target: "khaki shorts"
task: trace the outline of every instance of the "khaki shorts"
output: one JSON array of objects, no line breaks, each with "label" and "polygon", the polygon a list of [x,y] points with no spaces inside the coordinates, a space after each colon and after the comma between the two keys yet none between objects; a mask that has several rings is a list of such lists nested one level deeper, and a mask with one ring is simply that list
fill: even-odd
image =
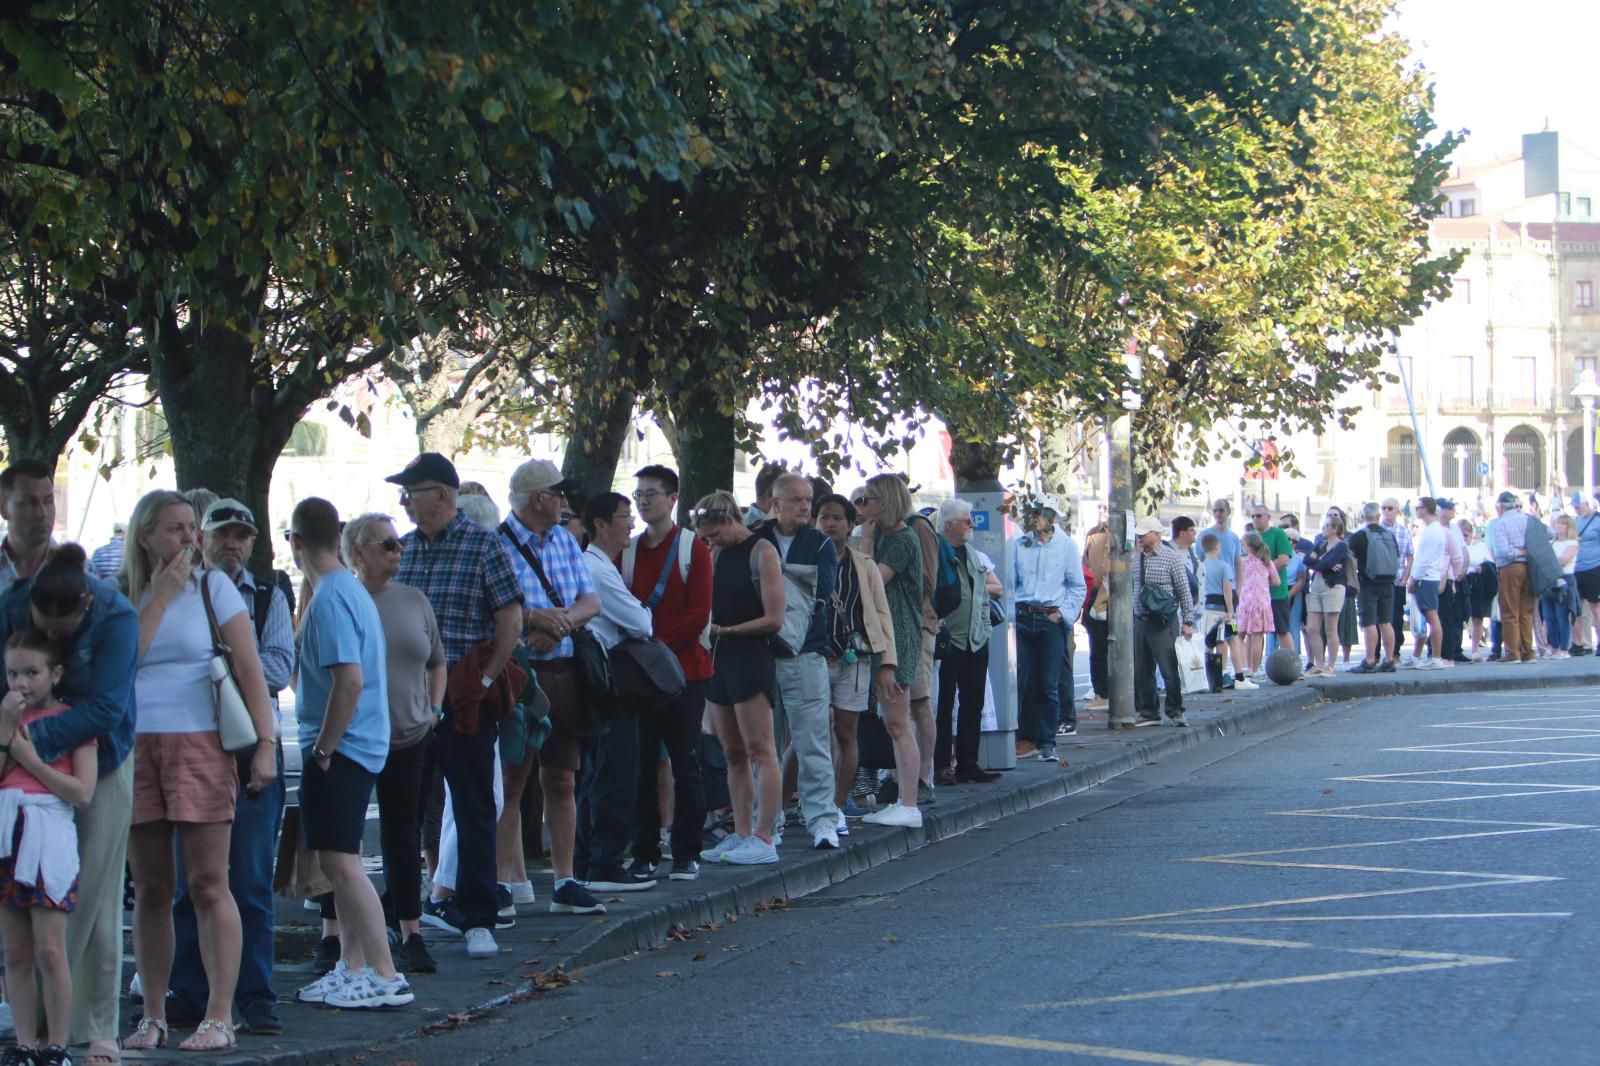
[{"label": "khaki shorts", "polygon": [[1306,594],[1306,609],[1308,613],[1338,614],[1342,610],[1349,587],[1343,583],[1329,586],[1320,574],[1313,577]]},{"label": "khaki shorts", "polygon": [[210,730],[192,733],[137,733],[132,757],[134,766],[132,825],[162,821],[199,824],[233,822],[239,787],[236,758],[222,749],[217,732]]},{"label": "khaki shorts", "polygon": [[876,673],[875,666],[878,656],[863,655],[848,664],[841,659],[834,660],[829,666],[831,705],[835,709],[848,712],[865,712],[868,706],[871,685]]},{"label": "khaki shorts", "polygon": [[915,681],[910,687],[909,697],[912,701],[929,699],[932,692],[934,668],[934,650],[937,634],[924,631],[918,670]]}]

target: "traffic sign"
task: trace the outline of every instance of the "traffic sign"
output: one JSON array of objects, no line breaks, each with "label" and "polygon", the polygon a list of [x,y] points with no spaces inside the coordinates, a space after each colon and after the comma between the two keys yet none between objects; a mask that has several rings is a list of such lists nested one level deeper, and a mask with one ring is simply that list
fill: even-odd
[{"label": "traffic sign", "polygon": [[1485,477],[1489,475],[1490,471],[1490,465],[1486,462],[1480,462],[1478,465],[1478,475],[1481,477]]}]

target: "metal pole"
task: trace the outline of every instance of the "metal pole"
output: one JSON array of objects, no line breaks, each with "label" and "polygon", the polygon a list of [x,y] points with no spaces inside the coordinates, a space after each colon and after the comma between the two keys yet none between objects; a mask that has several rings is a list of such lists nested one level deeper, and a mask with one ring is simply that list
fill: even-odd
[{"label": "metal pole", "polygon": [[1406,369],[1406,360],[1397,354],[1397,363],[1399,367],[1399,374],[1404,390],[1416,445],[1429,495],[1436,495],[1431,468],[1427,455],[1427,448],[1421,431],[1413,398],[1411,386]]},{"label": "metal pole", "polygon": [[1134,694],[1134,635],[1130,561],[1131,530],[1129,523],[1134,505],[1133,476],[1131,453],[1131,415],[1125,412],[1112,422],[1110,430],[1112,476],[1108,522],[1110,533],[1110,555],[1107,670],[1109,689],[1109,728],[1132,728],[1135,719]]},{"label": "metal pole", "polygon": [[1595,451],[1594,446],[1595,415],[1593,398],[1583,397],[1582,404],[1584,413],[1583,436],[1583,479],[1585,500],[1592,503],[1594,495],[1593,472]]}]

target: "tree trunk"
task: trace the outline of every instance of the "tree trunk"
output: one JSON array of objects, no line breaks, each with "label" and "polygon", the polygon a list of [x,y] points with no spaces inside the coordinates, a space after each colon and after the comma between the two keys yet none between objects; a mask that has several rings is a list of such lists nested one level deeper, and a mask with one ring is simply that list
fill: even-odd
[{"label": "tree trunk", "polygon": [[951,464],[955,474],[957,490],[993,491],[990,486],[999,486],[1000,472],[1006,457],[1006,449],[1004,445],[989,443],[975,443],[961,439],[961,435],[952,432]]},{"label": "tree trunk", "polygon": [[629,277],[613,271],[603,284],[601,314],[592,354],[575,387],[571,425],[561,471],[591,494],[612,490],[620,454],[630,428],[638,393],[637,378],[641,331],[645,302]]},{"label": "tree trunk", "polygon": [[718,397],[707,386],[694,387],[672,399],[672,418],[677,430],[675,451],[680,464],[680,518],[684,517],[701,497],[718,489],[732,489],[735,453],[735,419],[723,411]]}]

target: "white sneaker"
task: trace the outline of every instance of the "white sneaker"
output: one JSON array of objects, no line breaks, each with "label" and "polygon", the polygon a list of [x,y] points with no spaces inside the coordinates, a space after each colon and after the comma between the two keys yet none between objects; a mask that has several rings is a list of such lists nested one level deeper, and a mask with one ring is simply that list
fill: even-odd
[{"label": "white sneaker", "polygon": [[341,959],[336,964],[334,969],[319,979],[297,990],[296,999],[301,1002],[315,1004],[325,1003],[328,995],[339,990],[355,976],[347,970],[345,962]]},{"label": "white sneaker", "polygon": [[896,809],[901,805],[896,801],[887,805],[878,807],[866,815],[861,819],[864,823],[873,824],[881,824],[890,811]]},{"label": "white sneaker", "polygon": [[845,814],[841,811],[838,815],[835,831],[838,837],[848,836],[850,832],[848,820]]},{"label": "white sneaker", "polygon": [[738,847],[725,854],[721,861],[725,863],[737,865],[753,865],[772,864],[778,861],[777,849],[773,843],[764,842],[758,837],[753,836],[748,838]]},{"label": "white sneaker", "polygon": [[1445,663],[1437,659],[1430,658],[1422,661],[1416,668],[1420,670],[1437,670],[1445,668]]},{"label": "white sneaker", "polygon": [[529,879],[518,882],[504,883],[510,892],[513,904],[517,906],[534,904],[536,900],[536,894]]},{"label": "white sneaker", "polygon": [[1235,689],[1247,691],[1259,689],[1259,685],[1248,676],[1244,678],[1235,680]]},{"label": "white sneaker", "polygon": [[813,833],[813,846],[815,850],[839,849],[839,837],[836,827],[824,825],[817,828]]},{"label": "white sneaker", "polygon": [[747,838],[735,833],[729,833],[714,848],[703,850],[700,856],[702,861],[715,863],[723,861],[724,856],[744,843]]},{"label": "white sneaker", "polygon": [[372,968],[367,967],[339,988],[329,993],[323,1001],[325,1005],[342,1009],[367,1009],[410,1005],[415,998],[406,979],[398,974],[393,979],[385,979],[378,976]]},{"label": "white sneaker", "polygon": [[478,927],[467,930],[465,935],[466,951],[469,958],[474,959],[492,958],[498,955],[499,949],[489,928]]},{"label": "white sneaker", "polygon": [[868,820],[875,824],[894,827],[919,828],[923,826],[923,818],[919,808],[901,806],[898,802],[884,809],[879,816],[869,816]]}]

